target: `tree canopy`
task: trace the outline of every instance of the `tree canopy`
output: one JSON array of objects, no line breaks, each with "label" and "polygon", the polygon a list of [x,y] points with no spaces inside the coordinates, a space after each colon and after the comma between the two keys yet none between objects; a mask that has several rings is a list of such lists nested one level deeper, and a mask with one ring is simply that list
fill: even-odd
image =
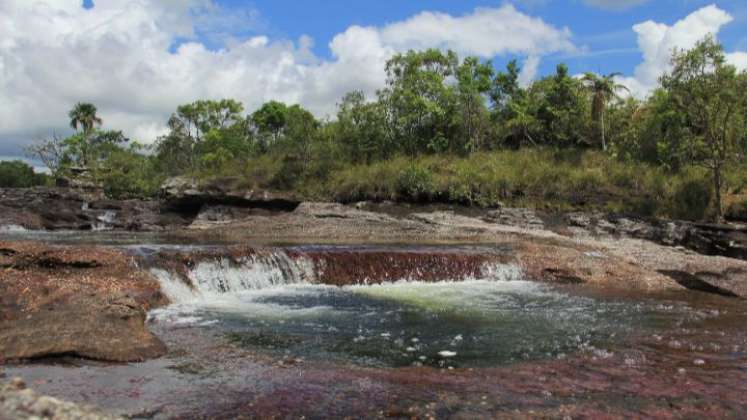
[{"label": "tree canopy", "polygon": [[[386,63],[386,85],[373,96],[352,90],[339,101],[335,115],[322,120],[300,105],[271,100],[248,112],[236,99],[199,100],[178,106],[168,121],[168,132],[147,148],[125,137],[121,131],[100,129],[103,123],[94,104],[78,102],[68,115],[76,133],[66,138],[56,136],[36,142],[28,152],[49,167],[53,176],[68,176],[72,167],[84,168],[114,193],[122,195],[150,194],[165,177],[184,175],[206,177],[240,174],[274,188],[292,189],[305,188],[313,195],[320,184],[331,179],[334,172],[349,165],[370,165],[404,156],[411,161],[425,155],[461,157],[505,149],[534,148],[559,151],[594,150],[622,163],[650,165],[675,176],[697,166],[708,169],[713,192],[712,215],[721,220],[724,189],[736,183],[724,173],[744,160],[747,140],[747,76],[726,63],[722,47],[710,36],[688,51],[674,51],[671,69],[647,99],[632,98],[616,73],[571,75],[567,66],[559,63],[554,72],[525,86],[519,84],[520,67],[514,59],[501,68],[476,57],[459,58],[455,52],[433,49],[396,54]],[[427,178],[425,171],[405,168],[402,183],[417,186],[405,190],[422,191]],[[454,186],[455,191],[467,191],[473,186]]]}]

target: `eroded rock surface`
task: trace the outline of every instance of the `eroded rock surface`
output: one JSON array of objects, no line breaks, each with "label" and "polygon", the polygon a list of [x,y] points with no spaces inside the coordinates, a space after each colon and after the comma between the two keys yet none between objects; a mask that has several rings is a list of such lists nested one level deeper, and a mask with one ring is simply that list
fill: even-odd
[{"label": "eroded rock surface", "polygon": [[160,187],[159,196],[165,206],[170,209],[178,212],[198,214],[203,207],[220,205],[226,206],[264,208],[283,211],[295,209],[299,202],[291,194],[264,190],[252,189],[242,185],[241,179],[232,177],[217,179],[207,183],[199,183],[193,179],[185,177],[176,177],[168,180]]},{"label": "eroded rock surface", "polygon": [[109,361],[138,361],[159,356],[165,353],[165,347],[144,325],[146,310],[167,303],[156,280],[146,272],[136,269],[130,256],[114,250],[89,247],[59,248],[33,243],[0,242],[0,360],[26,359],[62,355],[73,355]]},{"label": "eroded rock surface", "polygon": [[39,187],[27,189],[0,189],[0,226],[15,226],[31,230],[103,230],[107,229],[130,230],[160,230],[174,222],[167,216],[159,214],[159,204],[153,201],[133,200],[109,200],[69,188],[49,188]]}]

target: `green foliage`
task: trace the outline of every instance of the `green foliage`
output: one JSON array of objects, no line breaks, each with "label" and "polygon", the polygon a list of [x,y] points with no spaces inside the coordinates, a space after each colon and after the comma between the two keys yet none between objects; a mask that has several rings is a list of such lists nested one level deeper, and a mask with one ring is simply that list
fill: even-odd
[{"label": "green foliage", "polygon": [[493,69],[490,62],[482,63],[475,57],[467,57],[456,69],[456,85],[459,114],[458,124],[461,137],[452,148],[459,152],[469,152],[478,150],[484,146],[490,133],[489,116],[485,105],[487,96],[492,86]]},{"label": "green foliage", "polygon": [[0,188],[25,188],[42,185],[48,184],[48,177],[43,174],[36,173],[33,167],[22,161],[18,160],[14,161],[0,161]]},{"label": "green foliage", "polygon": [[140,147],[118,132],[96,129],[102,123],[92,104],[79,104],[69,113],[72,127],[83,129],[64,139],[54,136],[29,147],[29,154],[47,164],[54,176],[82,173],[104,186],[109,195],[123,197],[152,195],[161,179],[185,174],[207,182],[217,177],[238,176],[248,186],[291,191],[306,199],[439,201],[491,207],[501,202],[558,209],[579,207],[696,219],[712,214],[719,219],[723,192],[729,200],[747,190],[747,167],[742,162],[747,151],[747,76],[725,63],[723,49],[708,37],[691,51],[674,53],[671,72],[662,78],[660,87],[646,100],[617,96],[624,88],[616,83],[616,74],[572,77],[566,65],[558,64],[555,73],[524,86],[519,84],[520,69],[515,60],[498,72],[490,63],[471,56],[462,60],[453,52],[433,49],[394,55],[386,64],[386,87],[369,99],[359,90],[346,94],[339,103],[335,119],[321,121],[302,106],[269,101],[246,116],[242,104],[232,99],[200,100],[177,107],[168,122],[169,131],[151,148]]},{"label": "green foliage", "polygon": [[394,146],[390,141],[386,128],[386,108],[379,102],[368,103],[363,92],[355,91],[345,95],[338,107],[337,122],[332,124],[334,140],[339,143],[343,149],[347,160],[356,163],[370,163],[375,160],[387,158],[394,152]]},{"label": "green foliage", "polygon": [[690,220],[702,220],[707,217],[712,198],[713,192],[707,179],[701,175],[696,177],[686,176],[675,185],[670,204],[670,213],[672,217]]},{"label": "green foliage", "polygon": [[603,150],[607,150],[605,116],[607,111],[608,103],[612,100],[617,98],[617,91],[628,89],[624,86],[616,83],[614,79],[620,73],[614,73],[603,76],[599,76],[593,73],[586,73],[583,78],[582,81],[589,91],[592,98],[591,114],[595,135],[599,144]]},{"label": "green foliage", "polygon": [[387,87],[379,93],[379,99],[387,109],[387,127],[391,134],[396,150],[412,156],[426,152],[441,152],[460,149],[454,135],[455,125],[454,118],[457,100],[457,96],[453,89],[445,83],[447,79],[454,76],[458,62],[456,54],[450,50],[446,53],[433,49],[420,52],[410,51],[405,54],[397,54],[387,62],[386,68],[387,76]]},{"label": "green foliage", "polygon": [[154,164],[153,159],[140,153],[144,147],[134,142],[127,148],[116,148],[107,155],[105,161],[101,163],[101,168],[97,174],[96,180],[102,185],[107,196],[120,199],[133,198],[144,198],[154,196],[164,179],[163,175],[158,173]]},{"label": "green foliage", "polygon": [[433,183],[433,175],[429,169],[423,166],[417,165],[411,165],[401,172],[398,178],[397,187],[397,192],[399,196],[408,201],[424,201],[432,198],[435,189]]},{"label": "green foliage", "polygon": [[570,147],[583,145],[585,141],[586,131],[587,110],[586,97],[581,81],[569,76],[567,65],[558,64],[555,75],[544,79],[532,85],[532,97],[540,99],[536,112],[538,121],[542,128],[542,142],[555,147]]},{"label": "green foliage", "polygon": [[68,115],[70,119],[70,126],[75,130],[82,128],[84,133],[88,133],[92,131],[95,126],[100,126],[102,123],[102,119],[97,116],[97,109],[92,103],[77,103],[71,111],[69,111]]},{"label": "green foliage", "polygon": [[277,141],[281,131],[286,125],[288,113],[288,107],[283,103],[275,101],[269,101],[251,115],[251,119],[260,134],[272,134],[272,141]]},{"label": "green foliage", "polygon": [[724,173],[727,167],[738,159],[740,151],[744,153],[744,140],[747,133],[747,100],[744,93],[747,88],[747,73],[738,74],[734,66],[726,64],[726,58],[722,46],[716,43],[712,36],[708,36],[689,51],[675,51],[672,60],[672,71],[661,78],[662,87],[666,89],[672,102],[672,108],[681,115],[685,123],[677,130],[681,137],[673,144],[667,144],[670,150],[674,150],[686,156],[688,160],[711,171],[712,175],[715,204],[715,219],[721,220],[723,216],[722,199]]}]

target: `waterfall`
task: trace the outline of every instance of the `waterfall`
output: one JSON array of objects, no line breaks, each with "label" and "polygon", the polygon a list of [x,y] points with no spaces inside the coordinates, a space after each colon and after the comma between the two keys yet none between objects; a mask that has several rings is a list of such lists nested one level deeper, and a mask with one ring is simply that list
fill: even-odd
[{"label": "waterfall", "polygon": [[[340,286],[365,285],[414,281],[432,282],[480,280],[499,281],[524,280],[523,272],[518,265],[503,262],[501,258],[493,254],[480,254],[441,250],[429,252],[391,249],[378,249],[298,250],[280,248],[217,251],[206,254],[181,254],[162,257],[167,263],[153,266],[150,271],[161,283],[162,290],[173,303],[182,303],[212,295],[218,295],[275,288],[292,285],[321,284]],[[174,266],[174,260],[180,261]]]},{"label": "waterfall", "polygon": [[190,273],[190,279],[192,283],[198,290],[216,293],[223,293],[264,289],[286,285],[313,282],[314,278],[313,264],[302,258],[293,259],[284,252],[279,250],[266,255],[254,255],[241,258],[236,264],[228,258],[220,258],[216,260],[198,263]]},{"label": "waterfall", "polygon": [[117,215],[116,211],[111,210],[107,210],[96,218],[97,222],[93,222],[92,229],[94,231],[103,231],[110,230],[115,220]]},{"label": "waterfall", "polygon": [[187,302],[211,294],[219,294],[266,289],[294,284],[313,283],[315,278],[313,263],[302,257],[291,257],[284,251],[279,249],[265,252],[259,252],[236,259],[225,256],[204,259],[186,270],[186,277],[162,268],[152,268],[151,273],[160,281],[162,290],[171,301],[177,303]]}]

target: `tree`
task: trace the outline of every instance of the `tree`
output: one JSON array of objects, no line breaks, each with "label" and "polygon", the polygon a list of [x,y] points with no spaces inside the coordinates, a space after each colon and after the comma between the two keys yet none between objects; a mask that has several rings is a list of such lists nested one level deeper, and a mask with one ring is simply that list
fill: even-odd
[{"label": "tree", "polygon": [[355,91],[346,94],[338,105],[337,122],[334,126],[335,132],[335,138],[343,147],[346,154],[346,158],[355,163],[370,163],[374,160],[389,157],[393,151],[386,128],[386,110],[382,102],[374,102],[368,103],[363,91]]},{"label": "tree", "polygon": [[612,73],[605,76],[599,76],[593,73],[587,73],[583,76],[582,81],[589,91],[592,98],[592,120],[596,127],[597,136],[603,150],[607,151],[607,146],[605,136],[605,113],[609,102],[613,99],[618,97],[617,92],[621,90],[628,90],[626,87],[615,82],[614,77],[621,75],[618,73]]},{"label": "tree", "polygon": [[156,165],[159,169],[170,176],[193,172],[206,167],[217,169],[223,167],[226,162],[247,156],[251,147],[250,136],[247,130],[247,120],[242,117],[243,105],[238,101],[231,99],[201,100],[178,106],[176,112],[171,115],[168,124],[170,130],[167,135],[159,137],[155,146]]},{"label": "tree", "polygon": [[734,66],[726,64],[723,48],[712,36],[708,36],[689,51],[676,50],[673,54],[671,62],[672,70],[660,78],[663,88],[669,93],[674,107],[686,120],[682,132],[682,146],[693,163],[705,167],[712,173],[715,196],[715,221],[723,221],[723,210],[722,195],[724,170],[731,163],[738,159],[740,143],[747,132],[747,105],[744,93],[747,89],[747,73],[738,74]]},{"label": "tree", "polygon": [[379,93],[379,99],[387,108],[387,125],[395,142],[406,154],[413,155],[427,151],[441,152],[449,149],[455,126],[456,96],[453,89],[446,84],[447,79],[453,77],[458,63],[458,56],[452,51],[445,52],[435,49],[430,49],[422,52],[410,51],[405,54],[397,54],[388,61],[386,66],[387,78],[387,87]]},{"label": "tree", "polygon": [[493,70],[490,63],[481,63],[477,57],[467,57],[456,70],[457,89],[459,104],[461,111],[461,122],[464,139],[461,146],[466,151],[473,151],[482,146],[483,134],[485,130],[485,117],[487,113],[485,107],[486,99],[485,95],[490,91],[492,84]]},{"label": "tree", "polygon": [[163,174],[156,171],[153,157],[145,153],[144,146],[132,141],[126,147],[120,146],[114,147],[102,162],[101,167],[106,169],[99,172],[96,180],[103,188],[107,196],[119,199],[136,198],[143,198],[153,196],[163,180]]},{"label": "tree", "polygon": [[287,108],[286,125],[284,132],[285,141],[289,150],[293,153],[299,155],[303,162],[304,169],[307,168],[311,159],[310,153],[312,144],[316,136],[316,132],[319,126],[319,122],[316,119],[313,114],[299,105],[295,104]]},{"label": "tree", "polygon": [[517,146],[524,142],[528,142],[536,147],[538,144],[534,134],[541,129],[541,125],[537,117],[536,101],[529,95],[523,94],[510,101],[505,109],[502,125],[507,134],[509,139]]},{"label": "tree", "polygon": [[518,80],[521,70],[516,60],[512,60],[507,64],[505,72],[498,72],[493,80],[493,85],[490,94],[492,105],[492,109],[495,114],[501,114],[507,107],[510,102],[522,94],[523,91],[519,85]]},{"label": "tree", "polygon": [[529,97],[535,99],[539,102],[535,106],[537,110],[537,118],[542,125],[541,141],[557,147],[570,146],[575,146],[582,142],[586,120],[587,107],[585,99],[585,91],[580,81],[570,76],[566,64],[559,64],[556,68],[556,73],[532,84]]},{"label": "tree", "polygon": [[15,161],[0,161],[0,188],[26,188],[38,185],[43,185],[45,181],[45,175],[35,173],[34,168],[22,161],[17,160]]},{"label": "tree", "polygon": [[192,103],[178,106],[176,113],[171,117],[179,121],[174,121],[182,132],[196,141],[201,141],[204,135],[212,129],[224,129],[243,122],[241,115],[243,111],[243,105],[238,101],[231,99],[223,99],[219,100],[199,100]]},{"label": "tree", "polygon": [[82,129],[80,140],[78,143],[80,147],[80,158],[79,163],[83,166],[87,166],[89,150],[88,145],[89,138],[93,132],[95,127],[102,125],[102,119],[97,114],[97,109],[92,103],[79,103],[75,105],[73,109],[69,111],[68,115],[70,119],[70,125],[74,130]]},{"label": "tree", "polygon": [[71,111],[69,111],[68,115],[70,119],[70,126],[75,130],[82,128],[84,134],[91,133],[95,126],[100,126],[102,123],[102,119],[97,114],[97,109],[92,103],[77,103]]},{"label": "tree", "polygon": [[45,138],[34,140],[36,141],[25,149],[26,155],[30,158],[40,160],[49,170],[51,175],[55,177],[59,175],[64,163],[65,155],[65,150],[64,139],[53,132],[51,138]]},{"label": "tree", "polygon": [[271,101],[261,105],[263,106],[251,115],[251,119],[255,126],[256,126],[260,133],[271,133],[272,135],[273,143],[277,141],[279,136],[287,121],[288,111],[288,107],[283,103],[276,101]]}]

